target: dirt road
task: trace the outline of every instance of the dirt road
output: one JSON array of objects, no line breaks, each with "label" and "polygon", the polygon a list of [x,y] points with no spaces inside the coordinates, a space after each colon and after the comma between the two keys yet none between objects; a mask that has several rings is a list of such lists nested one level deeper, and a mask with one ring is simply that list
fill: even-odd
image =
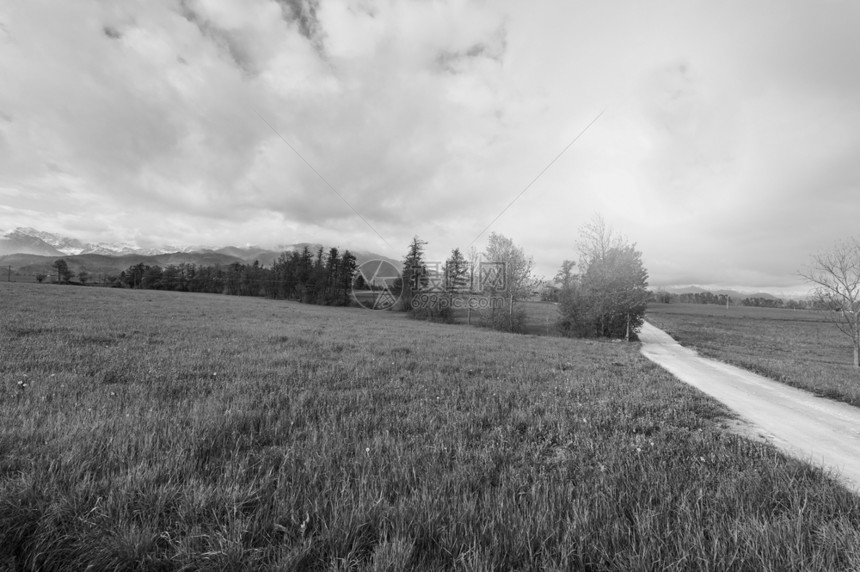
[{"label": "dirt road", "polygon": [[641,350],[644,355],[680,379],[722,402],[738,414],[768,440],[791,455],[833,470],[843,478],[847,486],[860,494],[860,408],[818,397],[807,392],[776,382],[753,373],[718,361],[701,357],[695,351],[683,347],[663,331],[646,322],[639,335],[642,345]]}]

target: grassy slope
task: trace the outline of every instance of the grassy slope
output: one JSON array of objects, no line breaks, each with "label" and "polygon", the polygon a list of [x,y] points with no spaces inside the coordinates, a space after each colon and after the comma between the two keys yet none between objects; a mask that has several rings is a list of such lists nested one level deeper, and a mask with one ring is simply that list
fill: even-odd
[{"label": "grassy slope", "polygon": [[508,335],[482,330],[409,321],[392,314],[231,297],[0,283],[0,563],[38,570],[215,568],[220,569],[691,569],[847,569],[860,566],[860,501],[817,470],[719,429],[723,409],[642,358],[634,345]]},{"label": "grassy slope", "polygon": [[727,308],[712,305],[674,304],[650,304],[646,318],[668,332],[683,345],[694,348],[704,355],[746,368],[773,379],[860,407],[860,373],[852,365],[852,351],[849,339],[817,312],[777,309],[734,307]]}]

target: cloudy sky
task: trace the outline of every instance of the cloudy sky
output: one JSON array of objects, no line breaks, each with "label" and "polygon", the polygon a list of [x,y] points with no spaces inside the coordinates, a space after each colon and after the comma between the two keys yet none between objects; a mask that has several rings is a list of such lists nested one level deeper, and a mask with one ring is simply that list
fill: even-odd
[{"label": "cloudy sky", "polygon": [[[578,230],[598,213],[641,248],[653,285],[694,284],[779,289],[802,285],[796,273],[813,253],[859,231],[860,212],[860,3],[849,1],[693,1],[319,0],[4,1],[0,10],[0,229],[29,226],[95,241],[131,241],[141,245],[272,245],[311,241],[402,257],[413,234],[427,240],[430,258],[445,257],[453,247],[484,246],[491,230],[511,237],[535,258],[539,272],[550,277],[565,258],[574,258]],[[522,194],[523,190],[602,112],[598,119]],[[477,236],[519,195],[483,236]]]}]

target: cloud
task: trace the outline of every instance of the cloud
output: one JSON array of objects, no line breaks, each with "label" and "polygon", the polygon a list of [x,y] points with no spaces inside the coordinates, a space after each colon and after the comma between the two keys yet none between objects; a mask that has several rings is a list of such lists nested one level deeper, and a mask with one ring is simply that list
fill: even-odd
[{"label": "cloud", "polygon": [[319,8],[319,2],[316,0],[278,0],[282,7],[285,19],[289,22],[296,22],[299,30],[302,35],[309,40],[320,53],[324,53],[324,32],[316,14]]},{"label": "cloud", "polygon": [[[324,57],[322,50],[326,18],[347,37],[354,36],[335,23],[345,12],[320,13],[316,4],[256,2],[241,13],[220,2],[190,2],[122,9],[94,3],[50,14],[48,27],[59,27],[59,20],[81,24],[63,27],[62,36],[77,48],[71,52],[58,43],[45,44],[52,70],[38,75],[7,59],[25,87],[42,96],[46,111],[27,129],[3,128],[1,142],[16,139],[20,153],[4,165],[4,179],[39,193],[44,179],[32,175],[51,163],[74,175],[77,184],[64,190],[74,196],[82,185],[101,195],[105,212],[136,211],[140,217],[159,217],[165,211],[226,220],[259,216],[268,210],[307,224],[340,224],[354,215],[260,119],[258,112],[346,197],[379,223],[402,221],[404,209],[441,217],[459,192],[449,179],[465,170],[467,146],[495,134],[481,135],[495,120],[489,115],[475,119],[470,93],[482,88],[490,99],[492,87],[465,77],[449,84],[443,71],[435,69],[436,57],[449,48],[460,59],[500,59],[503,39],[499,18],[487,25],[483,12],[469,10],[453,30],[448,25],[456,10],[424,7],[422,16],[393,4],[347,16],[386,22],[364,58],[344,56],[342,36],[333,37],[331,53]],[[23,32],[14,39],[21,53],[34,51],[47,7],[16,13],[16,27]],[[9,105],[32,117],[31,102],[16,100]],[[405,51],[391,50],[391,43],[404,43],[406,38],[418,40]],[[66,95],[60,106],[53,105],[50,94],[62,91]],[[472,122],[473,136],[456,132]]]},{"label": "cloud", "polygon": [[[648,4],[614,1],[597,4],[550,2],[535,6],[515,2],[250,0],[240,4],[218,0],[161,1],[130,4],[89,1],[59,4],[36,1],[6,6],[0,16],[0,68],[14,89],[0,91],[0,186],[4,190],[0,225],[82,230],[106,241],[114,231],[157,243],[253,242],[332,241],[398,256],[413,234],[419,234],[444,256],[455,246],[464,247],[605,107],[607,112],[491,227],[523,244],[547,275],[572,254],[578,228],[598,211],[641,246],[656,280],[785,282],[809,251],[853,230],[857,215],[860,77],[850,72],[860,65],[854,27],[860,8],[847,4],[673,2]],[[306,160],[395,247],[391,253],[368,226],[308,167]]]}]

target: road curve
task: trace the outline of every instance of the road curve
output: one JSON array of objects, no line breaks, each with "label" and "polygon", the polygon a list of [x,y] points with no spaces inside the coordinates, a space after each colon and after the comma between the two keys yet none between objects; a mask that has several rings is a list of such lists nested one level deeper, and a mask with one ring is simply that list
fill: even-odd
[{"label": "road curve", "polygon": [[754,427],[776,446],[794,456],[830,469],[843,478],[848,487],[860,494],[860,408],[816,396],[812,394],[769,379],[740,368],[700,356],[693,350],[683,347],[665,332],[645,321],[639,334],[642,354],[685,382],[722,402]]}]

